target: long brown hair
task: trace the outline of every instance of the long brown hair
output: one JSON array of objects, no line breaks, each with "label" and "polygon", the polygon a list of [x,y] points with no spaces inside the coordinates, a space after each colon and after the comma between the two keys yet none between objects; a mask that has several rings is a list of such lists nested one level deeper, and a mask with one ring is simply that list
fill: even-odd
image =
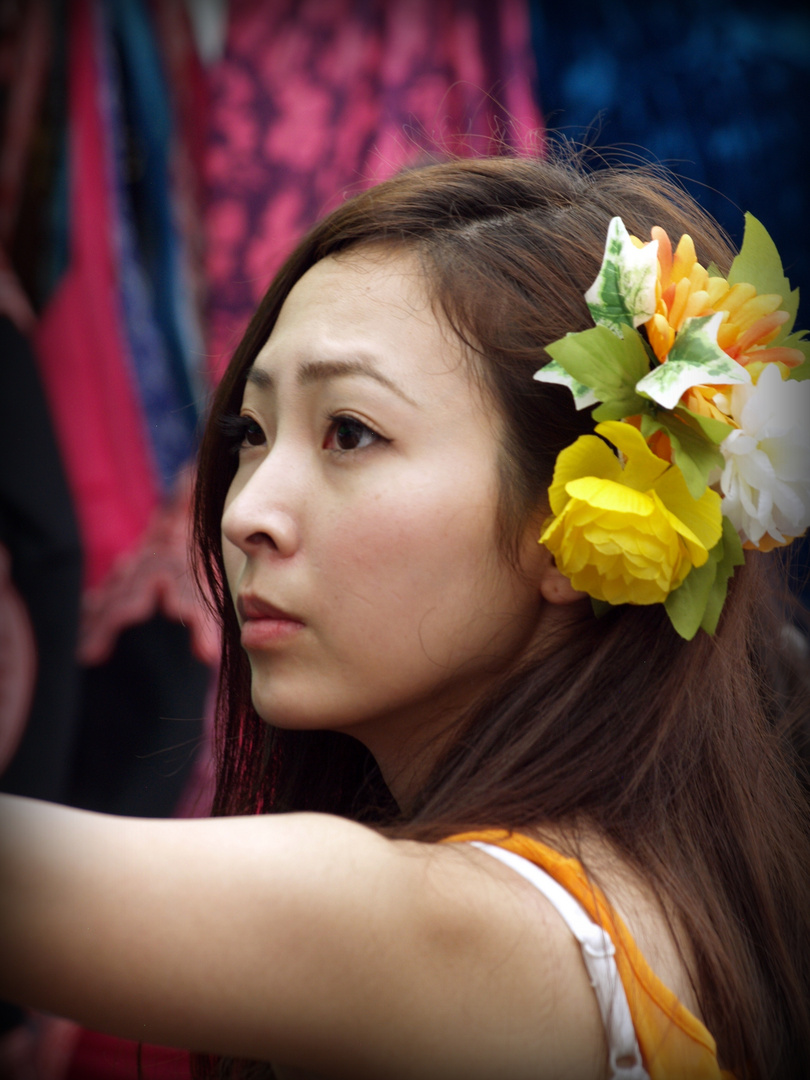
[{"label": "long brown hair", "polygon": [[631,232],[645,238],[659,224],[675,239],[688,231],[702,263],[727,268],[733,253],[723,233],[679,186],[655,170],[631,167],[585,168],[575,161],[494,158],[445,162],[407,172],[351,199],[314,228],[292,254],[265,295],[218,389],[202,446],[196,497],[195,537],[211,595],[224,628],[219,704],[217,814],[317,810],[349,816],[403,836],[432,842],[461,829],[495,826],[517,829],[586,820],[646,879],[686,930],[694,953],[696,990],[706,1023],[717,1040],[721,1063],[739,1077],[802,1076],[810,1063],[810,925],[807,900],[810,859],[807,806],[783,720],[789,710],[785,689],[775,678],[785,613],[773,590],[767,558],[754,553],[735,576],[717,634],[684,642],[674,631],[661,607],[618,607],[599,619],[582,610],[557,643],[544,643],[543,660],[525,656],[471,709],[406,815],[395,806],[369,753],[352,738],[334,733],[279,731],[260,719],[250,704],[250,674],[223,576],[219,520],[234,468],[216,420],[239,409],[247,370],[265,341],[293,284],[318,260],[358,245],[381,244],[416,255],[436,306],[469,348],[476,369],[506,421],[502,460],[501,530],[505,558],[524,523],[544,502],[556,455],[593,424],[587,411],[576,413],[567,391],[531,380],[532,373],[549,359],[543,347],[565,333],[591,325],[583,295],[599,270],[609,218],[619,214]]}]

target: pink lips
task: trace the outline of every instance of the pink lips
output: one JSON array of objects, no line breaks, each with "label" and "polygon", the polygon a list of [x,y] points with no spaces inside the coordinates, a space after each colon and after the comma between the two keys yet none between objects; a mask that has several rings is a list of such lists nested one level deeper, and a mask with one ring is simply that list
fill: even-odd
[{"label": "pink lips", "polygon": [[298,619],[252,595],[245,594],[237,598],[237,609],[242,623],[241,630],[241,644],[247,650],[261,648],[287,640],[303,628],[304,624]]}]

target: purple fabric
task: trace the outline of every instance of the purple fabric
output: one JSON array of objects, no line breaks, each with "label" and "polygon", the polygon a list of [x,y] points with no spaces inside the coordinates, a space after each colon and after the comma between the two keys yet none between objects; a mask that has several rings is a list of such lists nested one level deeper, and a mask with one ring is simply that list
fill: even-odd
[{"label": "purple fabric", "polygon": [[211,69],[211,127],[206,162],[209,196],[207,213],[210,350],[214,375],[222,369],[273,274],[305,229],[342,199],[427,154],[485,152],[498,142],[519,153],[536,151],[542,140],[542,121],[532,95],[533,65],[525,0],[329,0],[231,0],[227,43],[223,59]]}]

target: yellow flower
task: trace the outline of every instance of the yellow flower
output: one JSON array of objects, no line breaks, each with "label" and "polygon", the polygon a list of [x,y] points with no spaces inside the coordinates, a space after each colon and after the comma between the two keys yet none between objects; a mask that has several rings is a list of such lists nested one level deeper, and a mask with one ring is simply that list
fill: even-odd
[{"label": "yellow flower", "polygon": [[793,368],[804,361],[800,350],[770,345],[789,316],[783,309],[783,297],[777,294],[758,294],[754,286],[743,282],[730,286],[725,278],[711,275],[697,260],[693,240],[686,234],[682,235],[674,253],[666,230],[656,226],[651,231],[652,239],[658,241],[658,279],[656,291],[656,311],[645,324],[649,341],[659,361],[665,360],[679,331],[687,318],[708,316],[720,312],[724,317],[717,336],[718,345],[733,359],[745,366],[753,360],[764,362],[778,362]]},{"label": "yellow flower", "polygon": [[557,566],[578,590],[612,604],[648,604],[661,602],[681,584],[693,566],[702,566],[723,532],[719,495],[708,488],[697,501],[690,494],[680,470],[652,453],[638,429],[619,420],[598,424],[595,431],[614,444],[624,457],[624,466],[601,438],[585,435],[559,454],[549,495],[553,516],[539,540],[553,553]]}]

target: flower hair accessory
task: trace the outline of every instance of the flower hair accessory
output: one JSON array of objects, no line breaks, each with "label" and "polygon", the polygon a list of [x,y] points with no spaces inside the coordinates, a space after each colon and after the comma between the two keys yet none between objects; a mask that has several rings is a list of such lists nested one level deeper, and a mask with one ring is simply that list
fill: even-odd
[{"label": "flower hair accessory", "polygon": [[598,612],[605,605],[663,603],[678,634],[690,640],[699,628],[714,633],[734,568],[743,562],[743,547],[768,551],[802,535],[810,526],[810,339],[793,329],[798,306],[798,289],[791,290],[775,246],[764,226],[747,213],[743,244],[726,278],[697,262],[692,238],[684,234],[674,252],[665,230],[654,226],[648,243],[629,235],[620,217],[611,220],[601,270],[585,296],[595,327],[567,335],[546,347],[553,360],[534,375],[538,381],[568,386],[578,409],[594,406],[595,434],[582,436],[559,454],[548,496],[552,514],[540,538],[574,586],[590,595]]}]

